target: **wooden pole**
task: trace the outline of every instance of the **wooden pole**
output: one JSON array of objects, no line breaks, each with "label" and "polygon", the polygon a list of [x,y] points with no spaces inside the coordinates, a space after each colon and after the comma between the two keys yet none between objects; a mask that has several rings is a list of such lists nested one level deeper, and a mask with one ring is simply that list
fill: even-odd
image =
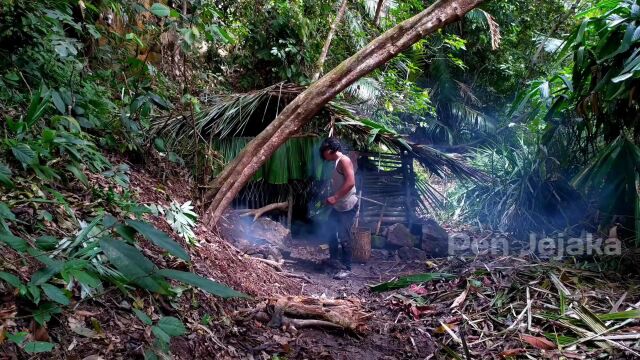
[{"label": "wooden pole", "polygon": [[293,188],[290,183],[289,185],[288,183],[289,190],[288,201],[287,222],[288,229],[291,230],[292,224],[292,220],[293,200]]}]

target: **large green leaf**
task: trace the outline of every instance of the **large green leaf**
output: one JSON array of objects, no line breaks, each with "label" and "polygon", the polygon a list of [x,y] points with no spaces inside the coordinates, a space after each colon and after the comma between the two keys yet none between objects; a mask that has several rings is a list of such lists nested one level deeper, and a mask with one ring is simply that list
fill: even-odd
[{"label": "large green leaf", "polygon": [[86,286],[92,288],[96,288],[96,287],[100,286],[101,282],[100,281],[97,277],[93,275],[88,272],[79,270],[71,270],[70,273],[77,281]]},{"label": "large green leaf", "polygon": [[156,325],[157,326],[170,336],[180,336],[186,333],[186,329],[181,321],[175,317],[167,316],[160,319]]},{"label": "large green leaf", "polygon": [[190,260],[189,254],[176,242],[165,233],[157,229],[151,225],[141,221],[129,220],[125,223],[139,232],[146,238],[155,244],[166,250],[171,254],[186,261]]},{"label": "large green leaf", "polygon": [[152,323],[152,321],[150,317],[144,312],[138,309],[133,308],[133,310],[136,316],[146,325],[151,325]]},{"label": "large green leaf", "polygon": [[158,271],[157,267],[136,248],[121,241],[105,237],[99,240],[101,248],[111,263],[130,281],[148,290],[163,294],[167,294],[168,287],[165,281],[154,274]]},{"label": "large green leaf", "polygon": [[11,221],[15,221],[16,217],[15,216],[11,210],[5,203],[1,202],[0,203],[0,218],[2,218]]},{"label": "large green leaf", "polygon": [[151,330],[158,340],[168,344],[170,341],[170,336],[159,327],[157,326],[152,326]]},{"label": "large green leaf", "polygon": [[4,280],[5,281],[12,286],[16,288],[20,287],[22,284],[18,277],[12,274],[6,272],[0,271],[0,280]]},{"label": "large green leaf", "polygon": [[226,286],[192,273],[169,269],[163,269],[158,272],[158,274],[174,280],[180,281],[199,288],[214,295],[224,298],[247,298],[247,295],[232,289]]},{"label": "large green leaf", "polygon": [[25,164],[29,165],[34,163],[36,159],[36,154],[28,145],[23,143],[20,143],[12,147],[12,152],[16,159]]},{"label": "large green leaf", "polygon": [[70,301],[62,290],[55,286],[47,283],[41,285],[42,288],[47,297],[52,300],[63,305],[69,305]]},{"label": "large green leaf", "polygon": [[29,341],[31,342],[27,342],[24,346],[24,350],[28,353],[39,353],[52,351],[55,346],[54,343],[38,341]]},{"label": "large green leaf", "polygon": [[417,283],[427,282],[441,280],[452,279],[456,277],[450,274],[442,273],[424,273],[420,274],[412,275],[400,278],[399,279],[381,283],[371,287],[371,290],[375,292],[382,292],[406,287],[412,284]]},{"label": "large green leaf", "polygon": [[10,168],[5,164],[0,162],[0,183],[6,186],[12,186],[13,184],[11,180],[12,172]]},{"label": "large green leaf", "polygon": [[150,12],[157,16],[161,17],[165,17],[169,16],[171,12],[171,8],[163,4],[159,3],[154,3],[150,8]]},{"label": "large green leaf", "polygon": [[41,96],[41,89],[32,94],[31,101],[26,113],[25,121],[29,127],[33,126],[43,115],[48,105],[48,94],[45,94],[45,96]]},{"label": "large green leaf", "polygon": [[19,252],[23,252],[27,250],[28,246],[27,242],[21,238],[13,235],[13,234],[4,231],[0,231],[0,241],[8,245],[15,250]]}]

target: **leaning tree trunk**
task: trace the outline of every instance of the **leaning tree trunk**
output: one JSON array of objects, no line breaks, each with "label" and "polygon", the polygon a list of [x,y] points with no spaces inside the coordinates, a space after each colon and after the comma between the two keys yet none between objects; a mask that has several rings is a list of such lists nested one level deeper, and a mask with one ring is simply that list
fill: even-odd
[{"label": "leaning tree trunk", "polygon": [[213,198],[204,217],[204,223],[208,226],[214,226],[237,194],[259,168],[287,139],[293,135],[332,99],[348,86],[394,57],[427,35],[461,18],[468,12],[486,0],[440,0],[422,12],[388,30],[355,54],[344,61],[316,82],[312,84],[289,104],[282,111],[257,137],[253,139],[223,171],[213,184],[206,202]]}]

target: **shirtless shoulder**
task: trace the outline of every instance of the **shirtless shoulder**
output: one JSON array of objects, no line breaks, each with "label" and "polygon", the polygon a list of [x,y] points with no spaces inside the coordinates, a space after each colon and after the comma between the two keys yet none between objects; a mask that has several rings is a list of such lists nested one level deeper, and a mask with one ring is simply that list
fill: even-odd
[{"label": "shirtless shoulder", "polygon": [[341,174],[342,174],[348,169],[353,169],[353,167],[352,160],[349,158],[350,157],[345,155],[339,160],[338,165],[338,169]]}]

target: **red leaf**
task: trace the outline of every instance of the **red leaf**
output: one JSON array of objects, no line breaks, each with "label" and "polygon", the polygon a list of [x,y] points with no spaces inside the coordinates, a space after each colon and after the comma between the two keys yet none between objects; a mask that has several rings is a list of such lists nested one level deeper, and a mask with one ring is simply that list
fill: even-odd
[{"label": "red leaf", "polygon": [[527,343],[539,349],[546,350],[553,350],[557,348],[557,346],[552,342],[545,338],[532,336],[528,335],[521,335],[521,339]]},{"label": "red leaf", "polygon": [[412,284],[409,289],[409,291],[414,293],[418,295],[425,295],[428,293],[427,290],[423,287],[415,285],[417,284]]},{"label": "red leaf", "polygon": [[521,348],[517,348],[515,349],[509,349],[505,350],[499,354],[504,358],[511,357],[519,356],[517,355],[522,355],[526,353],[526,350]]}]

